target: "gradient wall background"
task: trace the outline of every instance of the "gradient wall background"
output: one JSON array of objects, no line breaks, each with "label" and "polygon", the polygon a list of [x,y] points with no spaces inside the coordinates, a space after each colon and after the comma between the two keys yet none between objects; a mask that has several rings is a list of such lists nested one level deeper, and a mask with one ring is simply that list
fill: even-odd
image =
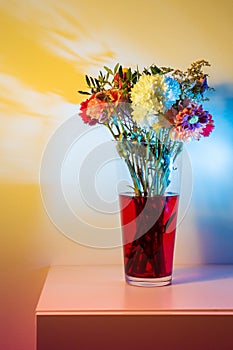
[{"label": "gradient wall background", "polygon": [[210,138],[188,146],[192,162],[194,191],[188,211],[178,231],[175,260],[177,264],[222,263],[233,263],[233,206],[232,201],[233,187],[232,182],[233,162],[232,158],[233,134],[232,114],[233,106],[232,94],[233,90],[232,0],[213,1],[207,0],[186,1],[182,0],[160,1],[156,0],[107,2],[103,0],[68,1],[43,0],[36,2],[32,0],[0,0],[1,31],[0,72],[1,76],[0,83],[0,150],[1,164],[0,168],[1,238],[0,252],[1,286],[1,303],[0,348],[6,350],[34,350],[35,342],[34,312],[49,264],[98,264],[121,263],[121,249],[99,250],[82,246],[66,238],[53,226],[45,212],[41,201],[39,187],[39,173],[41,156],[50,136],[61,123],[77,112],[77,104],[83,99],[75,91],[86,88],[83,75],[95,73],[105,64],[111,66],[120,61],[125,66],[138,64],[142,67],[153,62],[159,65],[178,67],[183,69],[196,59],[205,58],[213,64],[209,70],[210,80],[216,91],[207,107],[215,117],[216,130]]}]

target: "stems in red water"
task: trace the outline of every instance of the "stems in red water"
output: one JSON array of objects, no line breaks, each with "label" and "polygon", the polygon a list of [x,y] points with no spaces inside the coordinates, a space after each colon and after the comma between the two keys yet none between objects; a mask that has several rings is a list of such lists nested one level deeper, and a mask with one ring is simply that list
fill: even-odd
[{"label": "stems in red water", "polygon": [[179,197],[177,195],[146,197],[130,195],[120,195],[121,215],[124,251],[125,274],[131,276],[141,278],[153,278],[169,276],[172,272],[174,246],[175,238],[178,203]]}]

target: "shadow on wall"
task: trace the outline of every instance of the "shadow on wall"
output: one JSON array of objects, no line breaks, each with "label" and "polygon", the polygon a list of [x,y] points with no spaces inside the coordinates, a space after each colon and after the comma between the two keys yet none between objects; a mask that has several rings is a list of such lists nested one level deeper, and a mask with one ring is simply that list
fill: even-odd
[{"label": "shadow on wall", "polygon": [[[1,54],[4,73],[2,77],[3,81],[12,83],[17,82],[24,87],[28,87],[33,91],[39,93],[60,96],[67,101],[73,103],[77,103],[78,98],[77,91],[77,85],[83,90],[86,85],[84,77],[82,72],[88,71],[89,67],[97,67],[111,61],[115,57],[115,53],[109,48],[107,44],[98,40],[98,33],[91,33],[89,24],[82,25],[78,8],[70,6],[65,6],[58,1],[54,7],[53,1],[42,1],[38,4],[33,1],[28,1],[25,11],[21,11],[21,6],[19,1],[13,2],[9,2],[0,5],[1,26],[6,34],[1,36]],[[5,103],[13,109],[15,108],[22,113],[27,113],[23,105],[21,100],[15,102],[16,96],[25,97],[16,92],[12,101],[12,95],[5,96],[6,92],[3,86],[2,93],[1,103]],[[35,98],[35,92],[30,98]],[[17,52],[17,59],[15,59],[15,52]],[[34,108],[34,112],[37,112],[37,108]]]},{"label": "shadow on wall", "polygon": [[233,159],[231,151],[233,148],[233,125],[232,121],[233,101],[233,85],[220,85],[215,87],[216,91],[211,96],[211,102],[206,102],[205,107],[214,117],[216,128],[213,133],[209,138],[188,146],[192,162],[193,174],[194,184],[193,182],[192,205],[194,209],[195,223],[197,230],[199,245],[201,259],[203,263],[220,263],[229,264],[233,263],[233,203],[232,199],[233,193],[233,184],[232,180],[233,166]]}]

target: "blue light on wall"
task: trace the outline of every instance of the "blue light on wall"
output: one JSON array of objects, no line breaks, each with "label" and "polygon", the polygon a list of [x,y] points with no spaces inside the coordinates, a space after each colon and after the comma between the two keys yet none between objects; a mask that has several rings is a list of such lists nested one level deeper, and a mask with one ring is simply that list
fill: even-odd
[{"label": "blue light on wall", "polygon": [[199,242],[199,248],[201,252],[202,262],[213,263],[224,263],[228,264],[233,263],[233,96],[233,85],[220,85],[215,87],[216,91],[211,96],[211,102],[206,102],[205,107],[214,117],[216,127],[213,133],[209,138],[203,139],[198,143],[193,143],[188,146],[192,164],[193,174],[193,192],[192,196],[191,207],[194,212],[195,220]]}]

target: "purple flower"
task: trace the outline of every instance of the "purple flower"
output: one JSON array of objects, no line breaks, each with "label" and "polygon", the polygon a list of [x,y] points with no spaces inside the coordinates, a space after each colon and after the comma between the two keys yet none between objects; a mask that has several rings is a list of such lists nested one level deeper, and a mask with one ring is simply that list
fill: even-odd
[{"label": "purple flower", "polygon": [[188,141],[191,139],[199,140],[201,136],[209,136],[214,127],[213,120],[211,114],[207,111],[203,109],[202,105],[198,105],[193,102],[189,102],[187,105],[188,99],[184,103],[179,105],[176,116],[174,117],[174,121],[173,123],[174,127],[171,131],[172,137],[181,141]]}]

